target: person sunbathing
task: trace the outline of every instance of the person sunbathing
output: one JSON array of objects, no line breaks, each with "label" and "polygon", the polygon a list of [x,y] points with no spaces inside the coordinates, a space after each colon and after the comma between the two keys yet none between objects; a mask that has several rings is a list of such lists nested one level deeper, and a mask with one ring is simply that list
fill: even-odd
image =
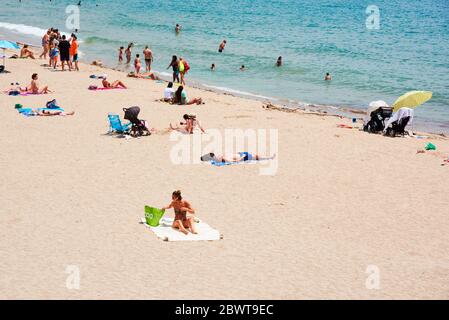
[{"label": "person sunbathing", "polygon": [[231,163],[239,162],[244,161],[248,161],[255,160],[259,161],[266,160],[272,160],[276,157],[276,153],[275,155],[269,157],[265,156],[261,156],[257,154],[252,154],[248,152],[240,152],[236,154],[215,155],[217,154],[213,153],[210,153],[205,155],[201,157],[201,161],[209,161],[211,160],[216,162]]},{"label": "person sunbathing", "polygon": [[107,81],[106,77],[104,77],[104,79],[102,81],[103,87],[106,88],[127,88],[125,84],[122,82],[118,80],[114,81],[111,85],[111,83]]},{"label": "person sunbathing", "polygon": [[144,79],[160,80],[160,78],[152,73],[153,72],[148,72],[141,74],[136,74],[135,72],[131,72],[127,74],[128,77]]},{"label": "person sunbathing", "polygon": [[70,112],[67,112],[67,113],[62,110],[52,110],[44,109],[46,110],[38,109],[32,109],[31,111],[27,112],[27,115],[34,116],[70,116],[75,114],[75,112],[74,111]]},{"label": "person sunbathing", "polygon": [[177,126],[173,126],[170,122],[170,129],[179,131],[184,133],[193,134],[194,131],[200,131],[201,133],[205,133],[205,131],[198,120],[196,119],[196,115],[190,114],[184,114],[183,118],[186,122],[180,122],[181,127]]},{"label": "person sunbathing", "polygon": [[30,86],[25,88],[25,90],[21,92],[23,92],[31,94],[46,94],[50,92],[51,92],[48,88],[48,86],[43,86],[41,89],[39,86],[38,79],[38,75],[39,74],[35,73],[33,74],[32,75],[32,80]]},{"label": "person sunbathing", "polygon": [[21,50],[20,53],[20,58],[28,58],[35,59],[33,52],[28,49],[28,45],[25,44]]},{"label": "person sunbathing", "polygon": [[197,234],[194,225],[194,217],[195,211],[191,205],[188,201],[182,199],[181,191],[177,190],[172,193],[172,202],[167,206],[160,209],[163,210],[173,208],[175,212],[175,218],[172,227],[179,230],[187,236],[189,229],[192,234]]}]

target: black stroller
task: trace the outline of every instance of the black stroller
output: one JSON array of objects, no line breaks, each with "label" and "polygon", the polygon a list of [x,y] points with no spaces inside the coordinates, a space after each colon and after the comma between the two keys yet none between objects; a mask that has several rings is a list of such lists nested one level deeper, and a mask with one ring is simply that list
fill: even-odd
[{"label": "black stroller", "polygon": [[379,107],[379,108],[371,112],[370,116],[370,120],[365,124],[363,130],[370,133],[378,133],[382,132],[385,128],[385,120],[391,117],[393,112],[393,108],[389,107]]},{"label": "black stroller", "polygon": [[144,136],[151,135],[151,133],[148,129],[146,125],[146,121],[138,119],[138,115],[140,112],[140,107],[136,106],[132,106],[134,107],[127,108],[123,108],[124,114],[125,112],[124,119],[125,119],[130,121],[131,123],[130,135],[134,137]]},{"label": "black stroller", "polygon": [[388,127],[386,131],[386,135],[389,136],[394,137],[398,135],[404,136],[405,135],[409,135],[409,134],[405,129],[405,128],[408,124],[410,120],[410,116],[407,116],[391,123],[391,126]]}]

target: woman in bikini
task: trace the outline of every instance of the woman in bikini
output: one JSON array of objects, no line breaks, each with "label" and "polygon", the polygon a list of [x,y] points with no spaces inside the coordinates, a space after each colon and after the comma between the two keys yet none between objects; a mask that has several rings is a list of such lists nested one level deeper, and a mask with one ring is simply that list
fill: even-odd
[{"label": "woman in bikini", "polygon": [[103,87],[106,88],[125,88],[125,89],[127,88],[125,84],[122,82],[118,80],[114,81],[111,85],[111,83],[107,81],[106,77],[104,77],[104,79],[102,81]]},{"label": "woman in bikini", "polygon": [[194,225],[194,219],[193,214],[194,216],[195,211],[190,204],[190,203],[182,199],[181,193],[180,189],[172,193],[172,201],[169,206],[164,207],[160,210],[164,210],[168,209],[173,208],[175,212],[175,218],[172,227],[179,230],[186,235],[188,234],[188,229],[192,234],[197,234]]}]

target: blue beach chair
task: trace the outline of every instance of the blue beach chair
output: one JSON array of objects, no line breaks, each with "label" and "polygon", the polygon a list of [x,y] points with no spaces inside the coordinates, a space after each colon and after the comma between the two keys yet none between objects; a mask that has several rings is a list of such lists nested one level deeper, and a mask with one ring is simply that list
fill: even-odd
[{"label": "blue beach chair", "polygon": [[108,114],[109,123],[110,127],[109,132],[112,133],[119,133],[123,134],[128,133],[131,127],[131,123],[122,124],[120,119],[119,115],[115,114]]}]

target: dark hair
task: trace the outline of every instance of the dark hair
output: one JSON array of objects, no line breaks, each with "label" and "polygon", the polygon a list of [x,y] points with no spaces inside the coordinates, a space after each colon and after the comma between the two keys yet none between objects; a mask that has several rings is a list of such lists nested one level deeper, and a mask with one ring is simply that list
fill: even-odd
[{"label": "dark hair", "polygon": [[282,56],[280,56],[279,55],[278,60],[281,60],[282,58]]},{"label": "dark hair", "polygon": [[32,79],[35,80],[35,78],[36,78],[38,74],[37,73],[33,73],[35,74],[32,74]]},{"label": "dark hair", "polygon": [[330,75],[329,71],[328,73],[327,71],[326,75]]},{"label": "dark hair", "polygon": [[120,49],[124,49],[123,45],[122,47],[121,45]]},{"label": "dark hair", "polygon": [[173,86],[173,82],[169,82],[167,86],[168,88],[172,88]]},{"label": "dark hair", "polygon": [[176,61],[177,60],[177,56],[175,55],[173,55],[172,58],[172,63]]},{"label": "dark hair", "polygon": [[181,191],[179,190],[177,190],[173,192],[172,195],[172,196],[177,198],[178,200],[182,200]]},{"label": "dark hair", "polygon": [[136,57],[139,58],[141,56],[138,54],[136,54]]},{"label": "dark hair", "polygon": [[179,86],[176,92],[175,93],[176,100],[179,104],[180,103],[182,102],[182,97],[181,95],[183,90],[183,86]]},{"label": "dark hair", "polygon": [[202,156],[201,157],[201,161],[207,161],[214,160],[212,159],[216,156],[215,155],[214,153],[209,153],[207,154],[206,154]]},{"label": "dark hair", "polygon": [[65,40],[66,38],[66,36],[64,35],[62,35],[62,39]]}]

